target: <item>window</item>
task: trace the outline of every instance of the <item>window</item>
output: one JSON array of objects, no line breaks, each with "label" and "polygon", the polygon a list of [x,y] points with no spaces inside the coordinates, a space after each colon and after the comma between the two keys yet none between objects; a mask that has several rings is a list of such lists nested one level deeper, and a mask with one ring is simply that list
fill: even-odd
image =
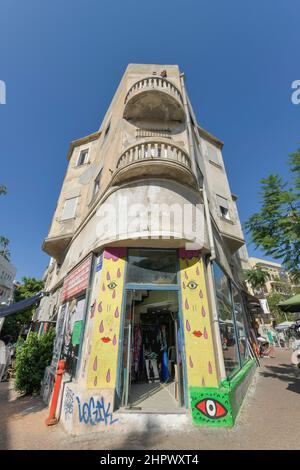
[{"label": "window", "polygon": [[94,181],[94,185],[92,199],[94,199],[99,190],[100,186],[100,183],[102,170],[101,170],[98,175]]},{"label": "window", "polygon": [[106,138],[109,132],[111,123],[109,121],[109,123],[106,128],[104,134],[104,138]]},{"label": "window", "polygon": [[247,338],[249,335],[249,328],[242,296],[238,289],[229,278],[215,262],[213,266],[217,302],[217,306],[219,321],[219,326],[225,366],[227,377],[232,377],[244,364],[249,358],[249,349],[247,343]]},{"label": "window", "polygon": [[230,216],[228,200],[222,196],[216,195],[217,199],[217,201],[220,213],[220,216],[228,220],[231,220]]},{"label": "window", "polygon": [[242,365],[248,360],[249,356],[249,350],[247,346],[247,332],[245,326],[247,324],[242,297],[238,289],[232,283],[232,291],[234,307],[234,311],[236,323],[236,327],[240,356],[241,361]]},{"label": "window", "polygon": [[80,166],[86,164],[88,160],[88,149],[85,149],[80,152],[77,162],[77,165],[75,166]]},{"label": "window", "polygon": [[219,325],[225,368],[227,376],[230,377],[239,370],[240,366],[238,351],[236,334],[231,295],[230,280],[216,263],[214,263],[214,273],[218,315],[219,319]]},{"label": "window", "polygon": [[157,250],[135,249],[129,249],[128,264],[127,283],[164,284],[177,284],[177,254],[175,250]]},{"label": "window", "polygon": [[208,159],[214,163],[220,165],[220,161],[218,153],[218,149],[208,144],[207,147],[208,155]]},{"label": "window", "polygon": [[62,213],[61,220],[65,220],[70,219],[75,217],[75,213],[78,199],[78,197],[73,197],[75,198],[66,199]]}]

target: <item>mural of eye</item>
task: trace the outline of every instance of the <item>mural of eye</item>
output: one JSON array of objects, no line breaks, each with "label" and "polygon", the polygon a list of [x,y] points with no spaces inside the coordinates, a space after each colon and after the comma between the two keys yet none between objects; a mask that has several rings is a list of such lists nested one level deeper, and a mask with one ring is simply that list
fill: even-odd
[{"label": "mural of eye", "polygon": [[207,398],[202,400],[196,404],[196,408],[203,414],[207,417],[211,419],[218,419],[223,417],[226,416],[227,412],[228,412],[224,406],[218,401],[214,399],[209,399]]},{"label": "mural of eye", "polygon": [[187,285],[187,287],[189,287],[191,289],[196,289],[198,285],[196,282],[191,280]]},{"label": "mural of eye", "polygon": [[117,283],[114,281],[113,281],[109,283],[108,286],[109,289],[113,289],[117,287]]}]

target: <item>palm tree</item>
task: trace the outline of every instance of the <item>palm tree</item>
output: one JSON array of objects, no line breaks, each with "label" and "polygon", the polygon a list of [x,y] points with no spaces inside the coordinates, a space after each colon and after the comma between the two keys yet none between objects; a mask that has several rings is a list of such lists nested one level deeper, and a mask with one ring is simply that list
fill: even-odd
[{"label": "palm tree", "polygon": [[3,194],[3,195],[7,193],[7,189],[4,185],[0,185],[0,195]]},{"label": "palm tree", "polygon": [[246,270],[245,271],[245,276],[246,280],[250,285],[253,290],[254,291],[258,290],[261,293],[269,277],[268,273],[259,267],[254,267],[254,268]]}]

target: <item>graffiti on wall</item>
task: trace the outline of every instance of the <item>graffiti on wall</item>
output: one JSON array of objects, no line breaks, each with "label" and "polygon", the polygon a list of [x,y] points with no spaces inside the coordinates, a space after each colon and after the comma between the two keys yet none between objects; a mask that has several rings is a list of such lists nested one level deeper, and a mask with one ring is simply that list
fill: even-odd
[{"label": "graffiti on wall", "polygon": [[187,366],[188,386],[216,387],[218,386],[212,334],[208,304],[205,278],[203,260],[199,251],[187,251],[181,248],[180,253],[180,262],[182,305],[186,356]]},{"label": "graffiti on wall", "polygon": [[87,380],[87,384],[88,388],[114,388],[116,381],[117,363],[121,313],[123,294],[125,263],[125,248],[109,248],[104,251],[100,282],[100,289],[96,306],[94,318],[92,339],[89,352]]},{"label": "graffiti on wall", "polygon": [[105,426],[115,424],[119,419],[113,419],[113,414],[111,410],[111,403],[105,404],[105,401],[103,397],[96,399],[92,396],[89,400],[82,403],[79,397],[77,395],[76,397],[78,409],[79,422],[88,425],[104,424]]},{"label": "graffiti on wall", "polygon": [[68,420],[71,415],[73,414],[74,408],[74,393],[68,386],[66,389],[64,400],[64,404],[63,406],[65,415],[65,419]]},{"label": "graffiti on wall", "polygon": [[233,425],[233,420],[229,396],[229,392],[225,390],[210,388],[191,387],[190,390],[192,417],[194,424],[199,425],[207,425],[216,427],[223,426],[229,426]]}]

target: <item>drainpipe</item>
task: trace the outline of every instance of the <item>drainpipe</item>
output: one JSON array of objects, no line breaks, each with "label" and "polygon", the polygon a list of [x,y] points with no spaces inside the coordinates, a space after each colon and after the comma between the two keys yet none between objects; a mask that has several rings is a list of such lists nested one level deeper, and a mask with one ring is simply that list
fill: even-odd
[{"label": "drainpipe", "polygon": [[[227,378],[226,373],[223,352],[219,326],[219,322],[217,310],[217,304],[214,283],[212,263],[216,258],[216,254],[213,234],[210,213],[204,177],[203,174],[203,188],[199,189],[203,197],[205,216],[207,223],[208,234],[210,250],[210,255],[207,272],[208,286],[208,290],[210,294],[210,303],[213,314],[212,322],[213,324],[214,336],[217,353],[219,371],[220,379],[221,381]],[[188,133],[190,153],[192,155],[193,169],[196,176],[195,165],[195,154],[190,114],[192,114],[195,123],[197,122],[192,108],[187,96],[184,84],[184,74],[180,74],[183,94],[183,98],[187,122]],[[201,140],[197,126],[196,127],[196,131],[199,143]]]},{"label": "drainpipe", "polygon": [[188,106],[187,97],[185,89],[184,80],[184,73],[181,73],[180,75],[182,90],[183,103],[185,111],[187,126],[188,134],[189,152],[191,156],[191,158],[192,166],[195,177],[197,177],[196,165],[195,160],[195,153],[192,132],[191,120],[189,111]]}]

